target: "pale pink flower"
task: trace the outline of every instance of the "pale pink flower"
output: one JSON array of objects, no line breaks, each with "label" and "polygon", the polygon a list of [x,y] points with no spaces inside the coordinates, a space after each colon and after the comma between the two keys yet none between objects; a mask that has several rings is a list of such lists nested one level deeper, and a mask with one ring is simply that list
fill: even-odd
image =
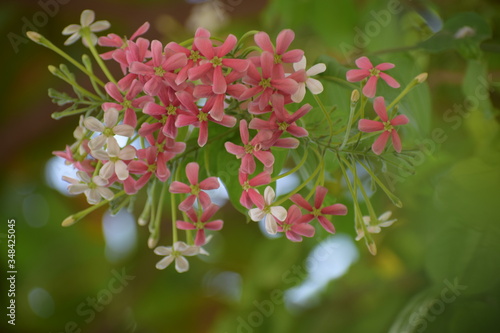
[{"label": "pale pink flower", "polygon": [[99,120],[94,117],[88,117],[84,120],[84,124],[87,129],[94,132],[101,133],[101,134],[91,139],[88,145],[91,150],[97,150],[103,147],[106,142],[108,145],[112,142],[118,144],[114,136],[119,135],[127,137],[131,137],[134,133],[134,129],[132,126],[124,124],[118,124],[118,111],[114,108],[110,108],[104,112],[104,123],[100,122]]},{"label": "pale pink flower", "polygon": [[113,59],[120,64],[121,67],[129,71],[126,75],[117,82],[118,86],[120,90],[125,91],[129,89],[133,81],[137,79],[143,84],[144,84],[148,81],[149,77],[142,75],[135,74],[130,72],[129,67],[132,63],[137,62],[143,63],[147,59],[151,58],[151,53],[149,49],[150,41],[144,38],[138,38],[136,42],[129,41],[126,49],[122,52],[113,54]]},{"label": "pale pink flower", "polygon": [[240,202],[245,208],[250,209],[254,205],[260,208],[263,208],[265,204],[263,196],[259,192],[255,187],[269,184],[271,181],[271,175],[267,172],[262,172],[251,179],[249,179],[249,174],[241,172],[239,172],[239,181],[241,186],[243,190],[240,198]]},{"label": "pale pink flower", "polygon": [[137,117],[134,108],[141,109],[146,103],[154,101],[153,97],[149,96],[142,96],[136,97],[143,91],[143,84],[137,80],[133,80],[124,97],[118,87],[113,82],[108,82],[105,86],[106,92],[119,103],[111,102],[106,102],[101,105],[105,112],[111,108],[124,112],[124,118],[123,123],[131,126],[135,128],[137,124]]},{"label": "pale pink flower", "polygon": [[400,84],[393,78],[387,74],[381,71],[388,70],[395,67],[395,65],[391,63],[382,63],[374,67],[370,61],[367,57],[359,57],[355,62],[360,69],[356,69],[350,70],[346,73],[346,77],[349,82],[356,82],[361,81],[366,78],[369,78],[363,89],[363,93],[366,97],[373,98],[376,93],[376,88],[377,82],[379,77],[383,79],[390,87],[395,88],[399,88]]},{"label": "pale pink flower", "polygon": [[251,86],[240,95],[239,100],[245,100],[257,96],[253,103],[257,103],[262,111],[269,104],[271,96],[276,93],[284,95],[291,95],[297,91],[298,87],[298,83],[294,80],[289,78],[285,78],[284,75],[273,73],[274,58],[272,53],[265,51],[260,55],[261,74],[253,63],[250,63],[246,75],[243,79],[243,82]]},{"label": "pale pink flower", "polygon": [[264,207],[260,208],[254,208],[249,210],[249,215],[252,220],[258,222],[265,218],[265,225],[266,231],[270,234],[276,234],[278,229],[277,221],[284,221],[287,216],[287,212],[285,208],[281,206],[274,206],[273,203],[275,199],[275,193],[271,186],[267,186],[264,192]]},{"label": "pale pink flower", "polygon": [[225,147],[228,152],[234,155],[239,159],[242,159],[240,170],[240,172],[251,174],[255,171],[256,165],[254,157],[263,163],[265,167],[270,168],[274,163],[274,157],[270,151],[262,150],[262,142],[270,139],[271,135],[272,135],[270,131],[260,131],[251,141],[249,138],[248,126],[246,120],[240,120],[240,133],[243,146],[239,146],[229,141],[225,143]]},{"label": "pale pink flower", "polygon": [[110,189],[106,187],[109,181],[99,176],[94,176],[91,178],[88,173],[82,171],[78,171],[77,175],[81,180],[74,179],[66,176],[61,177],[66,181],[70,183],[68,187],[68,192],[71,194],[77,194],[84,193],[86,196],[89,204],[94,205],[101,201],[101,197],[107,200],[111,200],[114,195]]},{"label": "pale pink flower", "polygon": [[245,59],[223,58],[235,47],[237,40],[235,36],[230,34],[226,39],[222,45],[215,47],[209,37],[201,36],[195,37],[194,44],[199,51],[206,59],[202,61],[199,66],[189,69],[188,74],[189,79],[194,81],[201,78],[206,75],[209,77],[211,83],[213,83],[212,89],[215,94],[225,94],[227,89],[227,83],[224,78],[223,67],[230,68],[235,71],[240,72],[245,72],[249,65],[249,61]]},{"label": "pale pink flower", "polygon": [[290,200],[304,209],[310,212],[302,217],[302,222],[309,222],[316,218],[325,230],[331,233],[335,233],[335,229],[333,225],[324,215],[347,215],[347,207],[342,204],[336,204],[325,207],[322,207],[325,198],[328,191],[325,187],[321,186],[317,186],[315,196],[314,207],[299,194],[296,194],[291,197]]},{"label": "pale pink flower", "polygon": [[102,161],[107,161],[101,168],[99,172],[100,176],[105,179],[110,179],[115,173],[119,180],[126,180],[129,176],[128,165],[123,161],[128,161],[134,159],[136,155],[136,149],[130,145],[121,149],[116,141],[109,141],[107,147],[107,151],[101,149],[92,151],[92,156]]},{"label": "pale pink flower", "polygon": [[159,261],[156,265],[156,269],[162,270],[169,266],[173,262],[175,261],[175,268],[177,272],[181,273],[185,272],[189,270],[189,263],[184,256],[194,256],[200,253],[200,248],[196,246],[188,246],[185,242],[179,241],[174,243],[172,247],[159,246],[155,248],[154,253],[165,257]]},{"label": "pale pink flower", "polygon": [[175,126],[180,127],[191,125],[199,128],[198,144],[201,148],[208,142],[208,122],[210,121],[226,127],[233,127],[236,123],[236,118],[227,115],[223,115],[221,120],[219,121],[213,118],[209,113],[212,108],[213,101],[208,101],[201,109],[195,104],[193,96],[186,91],[178,91],[176,94],[182,105],[189,113],[178,115]]},{"label": "pale pink flower", "polygon": [[206,209],[211,202],[209,195],[203,191],[216,189],[220,187],[220,183],[216,177],[210,177],[200,182],[198,178],[199,170],[199,165],[195,162],[191,162],[186,165],[186,175],[190,184],[188,185],[178,181],[173,181],[168,190],[172,193],[185,193],[190,195],[179,204],[179,209],[183,211],[189,210],[193,205],[197,198],[202,207]]},{"label": "pale pink flower", "polygon": [[173,88],[178,88],[177,84],[175,83],[176,75],[174,71],[181,68],[186,65],[187,61],[186,55],[182,53],[176,53],[169,56],[163,54],[163,48],[161,42],[157,40],[153,40],[151,43],[151,50],[152,60],[145,64],[137,61],[130,64],[129,71],[142,76],[146,82],[144,86],[144,90],[148,95],[156,96],[158,92],[163,86],[167,85]]},{"label": "pale pink flower", "polygon": [[287,238],[292,241],[297,242],[302,242],[302,236],[309,237],[314,236],[315,232],[314,227],[307,222],[303,221],[301,212],[299,206],[293,205],[289,208],[286,219],[283,221],[277,221],[278,225],[278,232],[285,232]]},{"label": "pale pink flower", "polygon": [[299,80],[301,81],[296,80],[298,83],[298,89],[291,97],[294,102],[299,103],[304,99],[307,87],[311,93],[315,95],[321,93],[323,90],[323,84],[318,80],[311,77],[323,72],[326,70],[326,65],[322,63],[315,64],[310,68],[306,71],[306,58],[304,55],[301,60],[293,64],[293,67],[295,71],[305,70],[305,81]]},{"label": "pale pink flower", "polygon": [[223,226],[223,221],[219,219],[213,221],[209,221],[219,208],[220,207],[214,204],[210,204],[209,206],[204,209],[200,216],[198,215],[193,208],[191,208],[185,212],[190,220],[190,222],[184,221],[176,221],[177,228],[184,230],[197,230],[194,242],[194,245],[199,246],[206,244],[205,229],[210,230],[221,230]]},{"label": "pale pink flower", "polygon": [[[392,214],[392,211],[387,211],[378,217],[376,221],[372,223],[370,216],[363,216],[363,221],[366,227],[366,230],[370,233],[380,233],[382,227],[388,227],[398,220],[396,219],[389,220]],[[358,241],[362,239],[365,235],[363,229],[357,230],[357,235],[356,240]]]},{"label": "pale pink flower", "polygon": [[[90,10],[84,10],[81,15],[80,20],[80,25],[76,24],[72,24],[64,28],[62,32],[63,35],[71,35],[64,43],[64,45],[68,45],[72,44],[82,37],[82,29],[89,29],[90,33],[90,38],[93,45],[96,45],[98,39],[94,32],[99,32],[107,29],[110,27],[110,23],[105,20],[101,20],[94,23],[95,15],[94,11]],[[82,38],[83,44],[87,47],[89,46],[86,39]]]},{"label": "pale pink flower", "polygon": [[374,109],[378,116],[380,117],[381,121],[370,120],[366,119],[361,119],[358,124],[359,130],[366,133],[372,132],[383,131],[381,134],[373,144],[372,149],[375,154],[380,155],[383,151],[390,136],[391,137],[394,148],[398,153],[401,152],[402,147],[400,138],[394,126],[407,124],[410,120],[404,115],[399,115],[390,120],[388,117],[384,99],[384,97],[378,97],[373,101]]}]

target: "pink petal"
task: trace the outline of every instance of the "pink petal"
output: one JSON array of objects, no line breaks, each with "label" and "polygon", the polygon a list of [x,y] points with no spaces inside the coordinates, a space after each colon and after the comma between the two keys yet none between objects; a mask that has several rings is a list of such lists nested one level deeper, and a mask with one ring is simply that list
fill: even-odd
[{"label": "pink petal", "polygon": [[363,69],[352,69],[354,70],[350,70],[346,73],[346,77],[347,81],[352,82],[357,82],[362,80],[369,76],[370,74],[369,70]]},{"label": "pink petal", "polygon": [[276,123],[258,118],[254,118],[250,121],[249,126],[249,128],[252,129],[261,130],[265,129],[266,130],[273,130],[278,129],[278,127]]},{"label": "pink petal", "polygon": [[309,204],[309,202],[304,199],[300,194],[294,194],[290,199],[292,202],[307,210],[311,212],[313,211],[313,207]]},{"label": "pink petal", "polygon": [[193,224],[188,222],[182,221],[176,221],[176,225],[178,229],[185,230],[195,230],[196,228]]},{"label": "pink petal", "polygon": [[189,79],[193,81],[197,80],[203,76],[205,74],[212,68],[213,68],[212,64],[208,62],[208,63],[203,64],[192,68],[188,70],[188,75]]},{"label": "pink petal", "polygon": [[408,123],[409,121],[408,117],[407,117],[404,115],[398,115],[390,121],[391,125],[395,126],[399,125],[403,125]]},{"label": "pink petal", "polygon": [[262,50],[273,53],[274,52],[274,48],[271,42],[268,34],[264,32],[258,32],[254,37],[255,42]]},{"label": "pink petal", "polygon": [[205,224],[205,229],[212,230],[221,230],[223,226],[223,221],[221,220],[215,220],[210,222],[209,222]]},{"label": "pink petal", "polygon": [[161,42],[157,40],[153,40],[151,43],[151,50],[153,62],[154,67],[157,67],[161,65],[163,59],[162,50],[163,52],[163,47]]},{"label": "pink petal", "polygon": [[204,121],[200,123],[200,127],[199,132],[198,141],[197,141],[199,146],[202,147],[207,143],[208,139],[208,122],[206,121]]},{"label": "pink petal", "polygon": [[181,115],[178,116],[175,122],[175,126],[178,127],[182,127],[190,125],[194,125],[198,122],[198,118],[196,116],[186,115],[181,114]]},{"label": "pink petal", "polygon": [[195,38],[194,43],[194,44],[203,56],[210,60],[214,57],[214,52],[212,43],[209,38],[199,37],[201,38]]},{"label": "pink petal", "polygon": [[287,230],[285,234],[288,239],[294,242],[300,242],[302,241],[302,237],[292,230]]},{"label": "pink petal", "polygon": [[239,201],[242,206],[248,209],[251,209],[254,204],[251,198],[250,197],[249,192],[245,191],[243,191],[240,197],[240,199]]},{"label": "pink petal", "polygon": [[363,90],[362,90],[364,95],[369,98],[373,98],[375,96],[376,92],[376,86],[378,79],[378,77],[376,76],[371,76],[368,80],[366,84],[363,88]]},{"label": "pink petal", "polygon": [[285,93],[290,95],[296,92],[298,88],[298,83],[295,81],[291,79],[272,79],[271,82],[274,88],[275,88]]},{"label": "pink petal", "polygon": [[240,146],[237,145],[231,142],[226,142],[224,146],[225,146],[226,150],[231,154],[236,155],[237,158],[242,158],[246,153],[244,147]]},{"label": "pink petal", "polygon": [[272,70],[274,62],[274,58],[272,53],[264,51],[261,55],[261,63],[262,77],[265,78],[270,78],[272,74]]},{"label": "pink petal", "polygon": [[198,199],[201,204],[201,205],[203,209],[207,209],[212,203],[209,195],[205,192],[201,191],[198,196]]},{"label": "pink petal", "polygon": [[384,131],[377,139],[373,144],[372,147],[373,152],[378,155],[380,155],[383,151],[385,147],[390,134],[388,131]]},{"label": "pink petal", "polygon": [[276,42],[276,54],[284,54],[294,39],[295,35],[293,31],[289,29],[284,29],[278,34]]},{"label": "pink petal", "polygon": [[148,103],[144,106],[143,111],[145,114],[152,115],[162,115],[166,113],[166,111],[165,107],[163,107],[155,103],[149,102],[151,103]]},{"label": "pink petal", "polygon": [[312,108],[313,107],[309,104],[304,104],[300,109],[295,112],[289,117],[287,122],[290,124],[296,121],[308,113]]},{"label": "pink petal", "polygon": [[[275,160],[273,154],[269,151],[255,151],[254,154],[255,157],[264,164],[265,167],[271,167],[274,163]],[[252,173],[254,172],[249,172]]]},{"label": "pink petal", "polygon": [[255,164],[254,156],[251,154],[245,154],[243,157],[241,162],[240,171],[246,173],[251,174],[255,171],[256,167],[256,162]]},{"label": "pink petal", "polygon": [[270,183],[271,181],[271,177],[269,173],[265,172],[262,172],[249,181],[249,185],[253,187],[257,186],[266,185]]},{"label": "pink petal", "polygon": [[382,63],[374,67],[377,69],[381,71],[382,71],[394,68],[395,66],[394,64],[390,63]]},{"label": "pink petal", "polygon": [[248,195],[252,203],[256,205],[255,206],[261,209],[263,209],[265,205],[264,197],[260,194],[254,189],[249,189],[248,191]]},{"label": "pink petal", "polygon": [[348,211],[346,206],[342,204],[336,204],[329,206],[325,207],[321,210],[321,214],[330,215],[346,215]]},{"label": "pink petal", "polygon": [[363,57],[358,58],[355,62],[358,67],[362,69],[372,69],[373,67],[373,66],[371,62],[368,58],[363,56]]},{"label": "pink petal", "polygon": [[392,130],[391,134],[392,140],[393,145],[396,152],[400,153],[402,149],[401,139],[400,138],[396,130]]},{"label": "pink petal", "polygon": [[295,224],[292,228],[293,231],[298,234],[306,237],[310,237],[314,236],[315,232],[315,228],[311,225],[307,223],[298,223],[300,224]]},{"label": "pink petal", "polygon": [[180,211],[188,211],[193,205],[196,199],[196,196],[194,195],[189,195],[186,199],[181,202],[178,207]]},{"label": "pink petal", "polygon": [[326,196],[328,191],[325,187],[321,186],[317,186],[316,189],[316,191],[314,205],[315,208],[318,209],[322,206],[324,199]]},{"label": "pink petal", "polygon": [[114,99],[119,102],[123,102],[123,97],[117,86],[113,83],[112,82],[108,82],[105,86],[105,89],[108,94]]},{"label": "pink petal", "polygon": [[395,88],[399,88],[400,86],[400,84],[392,77],[387,74],[383,73],[380,73],[379,75],[390,87]]},{"label": "pink petal", "polygon": [[223,65],[231,68],[238,72],[244,72],[248,69],[249,65],[249,61],[245,59],[230,59],[226,58],[222,60]]},{"label": "pink petal", "polygon": [[195,162],[191,162],[186,165],[186,175],[189,181],[189,183],[193,185],[198,184],[199,165]]},{"label": "pink petal", "polygon": [[167,59],[163,66],[164,70],[168,71],[172,71],[176,69],[180,68],[186,65],[187,61],[187,58],[185,54],[181,53],[176,53]]},{"label": "pink petal", "polygon": [[308,131],[301,127],[295,125],[291,125],[287,128],[287,132],[296,137],[306,137],[309,135]]},{"label": "pink petal", "polygon": [[201,246],[205,244],[206,240],[205,233],[204,229],[199,229],[196,234],[194,242],[195,246]]},{"label": "pink petal", "polygon": [[299,49],[295,49],[284,53],[283,55],[282,53],[282,62],[287,63],[295,63],[301,60],[304,55],[304,51]]},{"label": "pink petal", "polygon": [[201,222],[207,222],[218,210],[219,208],[220,207],[214,204],[210,204],[210,205],[206,207],[200,218]]},{"label": "pink petal", "polygon": [[237,38],[234,35],[230,34],[226,39],[223,44],[215,48],[217,56],[219,57],[223,57],[229,53],[235,46],[237,42]]},{"label": "pink petal", "polygon": [[335,233],[335,229],[333,225],[328,219],[323,216],[318,216],[318,220],[323,228],[330,233]]},{"label": "pink petal", "polygon": [[220,186],[220,184],[217,178],[215,177],[209,177],[202,181],[199,185],[200,189],[205,190],[209,190],[218,189]]},{"label": "pink petal", "polygon": [[247,145],[249,142],[249,133],[248,128],[247,121],[243,119],[243,120],[240,121],[240,125],[239,130],[240,128],[240,133],[241,139],[243,144]]},{"label": "pink petal", "polygon": [[130,40],[133,40],[139,36],[143,35],[145,33],[149,30],[150,25],[149,22],[146,22],[138,28],[130,38]]},{"label": "pink petal", "polygon": [[169,191],[172,193],[190,193],[191,191],[191,190],[190,186],[187,185],[178,181],[173,181],[171,185],[170,186]]},{"label": "pink petal", "polygon": [[214,70],[213,79],[213,92],[216,94],[225,94],[227,89],[227,84],[222,72],[222,68],[221,66],[217,66]]},{"label": "pink petal", "polygon": [[290,149],[294,149],[298,147],[300,143],[296,138],[286,137],[288,138],[281,138],[275,141],[272,145],[274,147],[285,148]]},{"label": "pink petal", "polygon": [[384,130],[384,126],[382,122],[372,120],[364,119],[360,119],[358,125],[358,129],[363,132],[368,132],[366,133]]},{"label": "pink petal", "polygon": [[376,98],[375,99],[373,105],[375,111],[380,118],[383,122],[387,122],[388,120],[387,109],[386,109],[384,97],[378,97]]}]

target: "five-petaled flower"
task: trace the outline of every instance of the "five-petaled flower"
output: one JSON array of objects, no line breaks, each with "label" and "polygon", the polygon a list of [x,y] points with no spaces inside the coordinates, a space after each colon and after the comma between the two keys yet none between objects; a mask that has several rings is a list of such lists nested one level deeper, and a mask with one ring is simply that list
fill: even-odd
[{"label": "five-petaled flower", "polygon": [[216,213],[219,208],[220,207],[212,203],[207,207],[203,211],[201,214],[197,214],[195,210],[191,208],[186,211],[186,214],[190,220],[190,222],[184,221],[176,221],[177,228],[184,230],[197,230],[194,242],[195,246],[203,246],[206,242],[205,229],[212,230],[221,230],[223,226],[223,221],[219,219],[213,221],[209,221],[212,216]]},{"label": "five-petaled flower", "polygon": [[88,47],[89,46],[87,40],[84,35],[89,34],[92,45],[96,45],[98,39],[94,32],[99,32],[107,29],[110,27],[110,23],[105,20],[101,20],[94,23],[95,15],[94,11],[90,10],[84,10],[81,15],[80,20],[80,25],[76,24],[72,24],[63,29],[62,34],[65,35],[71,35],[64,43],[64,45],[69,45],[77,41],[80,37],[84,37],[82,39],[83,44]]},{"label": "five-petaled flower", "polygon": [[324,207],[322,207],[325,198],[328,191],[325,187],[321,186],[317,186],[315,195],[314,206],[313,206],[299,194],[296,194],[291,197],[290,200],[304,209],[310,212],[302,217],[302,222],[309,222],[316,218],[325,230],[331,233],[335,233],[335,229],[333,225],[324,215],[347,215],[347,207],[342,204],[336,204]]},{"label": "five-petaled flower", "polygon": [[179,241],[174,243],[171,247],[161,246],[155,247],[154,253],[165,257],[156,264],[156,268],[160,270],[167,268],[175,259],[175,268],[180,274],[189,270],[189,263],[184,256],[192,256],[200,254],[200,248],[197,246],[188,246],[185,242]]},{"label": "five-petaled flower", "polygon": [[118,111],[114,108],[110,108],[104,112],[104,123],[100,122],[99,120],[94,117],[88,117],[84,120],[84,124],[87,129],[94,132],[101,133],[101,134],[91,139],[88,145],[91,150],[97,150],[103,147],[106,142],[109,147],[111,142],[118,144],[114,136],[119,135],[130,137],[134,134],[134,129],[132,126],[124,124],[118,124]]},{"label": "five-petaled flower", "polygon": [[304,70],[306,75],[305,77],[305,81],[299,80],[298,83],[298,89],[291,97],[294,102],[299,103],[304,99],[307,87],[312,94],[316,95],[321,93],[324,89],[322,83],[318,80],[311,77],[326,71],[326,64],[320,63],[316,64],[307,70],[306,69],[306,58],[304,55],[301,60],[293,64],[293,67],[296,72]]},{"label": "five-petaled flower", "polygon": [[383,79],[390,87],[395,88],[399,88],[400,84],[393,78],[387,74],[382,71],[384,71],[395,67],[395,65],[391,63],[382,63],[376,66],[373,66],[370,60],[366,57],[359,57],[355,62],[360,69],[356,69],[350,70],[346,73],[346,77],[349,82],[357,82],[362,80],[366,78],[369,78],[364,87],[363,88],[363,93],[366,97],[373,98],[376,93],[376,88],[377,82],[379,77]]},{"label": "five-petaled flower", "polygon": [[107,148],[107,152],[102,149],[96,150],[91,151],[92,156],[102,161],[107,161],[102,167],[99,172],[100,176],[105,179],[110,179],[115,173],[119,180],[124,180],[128,178],[129,174],[128,165],[123,161],[129,161],[135,158],[136,154],[136,149],[130,145],[120,148],[116,141],[109,141]]},{"label": "five-petaled flower", "polygon": [[298,206],[292,205],[289,209],[287,214],[287,218],[283,221],[277,221],[278,225],[278,232],[285,232],[286,237],[290,240],[296,242],[302,241],[302,236],[309,237],[314,236],[315,232],[314,227],[307,222],[304,222],[303,217]]},{"label": "five-petaled flower", "polygon": [[271,186],[267,186],[264,192],[264,205],[261,209],[260,207],[249,209],[249,215],[252,220],[256,222],[260,221],[265,218],[265,227],[266,231],[270,234],[276,234],[278,230],[278,225],[276,220],[280,221],[284,221],[287,216],[287,212],[285,208],[281,206],[277,206],[273,205],[276,196],[274,191]]},{"label": "five-petaled flower", "polygon": [[407,124],[410,120],[404,115],[399,115],[391,119],[389,119],[384,99],[383,97],[378,97],[373,101],[374,109],[378,116],[380,117],[381,121],[370,120],[366,119],[361,119],[358,124],[359,130],[366,133],[372,132],[383,131],[382,133],[372,145],[372,149],[375,154],[380,155],[383,151],[390,136],[391,137],[394,148],[398,153],[401,152],[402,147],[400,138],[394,126]]},{"label": "five-petaled flower", "polygon": [[[366,227],[366,230],[370,233],[381,233],[381,227],[388,227],[398,220],[396,219],[389,220],[392,214],[391,210],[386,212],[379,216],[375,222],[372,222],[370,216],[363,216],[363,221]],[[356,240],[358,241],[362,239],[365,235],[364,230],[360,228],[357,232]]]},{"label": "five-petaled flower", "polygon": [[99,176],[94,176],[91,178],[86,172],[82,171],[77,171],[77,176],[82,180],[79,180],[65,176],[63,176],[63,180],[64,180],[71,184],[68,187],[68,192],[71,194],[77,194],[84,193],[86,196],[89,204],[94,205],[101,201],[101,197],[107,200],[111,200],[114,196],[113,192],[105,186],[109,184],[107,180]]}]

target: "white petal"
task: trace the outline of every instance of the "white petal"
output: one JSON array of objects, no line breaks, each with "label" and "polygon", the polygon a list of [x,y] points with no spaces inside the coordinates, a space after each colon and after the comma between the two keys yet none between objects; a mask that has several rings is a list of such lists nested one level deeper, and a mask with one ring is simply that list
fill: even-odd
[{"label": "white petal", "polygon": [[79,181],[76,179],[66,176],[62,176],[62,180],[74,185],[77,184],[79,184]]},{"label": "white petal", "polygon": [[98,136],[90,140],[88,144],[89,148],[93,151],[100,150],[104,145],[106,141],[106,136],[101,134],[101,135]]},{"label": "white petal", "polygon": [[74,138],[78,140],[82,139],[85,134],[86,130],[84,127],[80,126],[76,127],[73,133]]},{"label": "white petal", "polygon": [[80,22],[82,26],[90,26],[90,25],[95,19],[95,14],[93,10],[88,10],[88,9],[83,11],[80,18]]},{"label": "white petal", "polygon": [[379,224],[380,227],[388,227],[392,225],[393,223],[397,221],[397,219],[392,219],[394,220],[391,220],[380,223]]},{"label": "white petal", "polygon": [[252,220],[257,222],[263,219],[266,214],[260,209],[258,208],[253,208],[248,211],[249,215]]},{"label": "white petal", "polygon": [[264,200],[267,205],[271,205],[275,198],[275,193],[272,187],[271,186],[267,186],[264,192]]},{"label": "white petal", "polygon": [[316,64],[306,71],[306,74],[310,77],[326,71],[326,65],[323,63],[320,63]]},{"label": "white petal", "polygon": [[134,129],[132,126],[124,124],[119,124],[121,125],[116,125],[113,129],[113,131],[115,134],[124,136],[128,137],[132,137],[132,136],[134,133]]},{"label": "white petal", "polygon": [[131,145],[125,147],[119,152],[118,157],[122,160],[130,160],[135,158],[136,153],[136,149],[132,146],[129,146]]},{"label": "white petal", "polygon": [[79,31],[81,28],[81,26],[76,24],[71,24],[64,28],[62,32],[63,35],[70,35],[79,32]]},{"label": "white petal", "polygon": [[189,246],[186,250],[182,251],[182,255],[187,256],[192,256],[196,255],[200,253],[200,248],[196,246]]},{"label": "white petal", "polygon": [[103,124],[97,119],[94,117],[87,117],[84,121],[84,123],[85,127],[91,131],[97,132],[101,132],[102,133],[105,128]]},{"label": "white petal", "polygon": [[98,186],[104,186],[108,185],[108,180],[103,178],[99,176],[95,176],[93,177],[92,178],[92,182]]},{"label": "white petal", "polygon": [[[92,45],[96,45],[98,40],[97,36],[95,34],[91,33],[90,36],[91,41]],[[83,45],[87,47],[88,48],[89,46],[86,38],[84,38],[83,40],[82,38]]]},{"label": "white petal", "polygon": [[303,56],[301,60],[298,62],[293,64],[293,67],[295,71],[300,71],[298,70],[304,69],[305,71],[307,61],[305,56]]},{"label": "white petal", "polygon": [[172,247],[159,246],[154,249],[154,253],[158,255],[165,255],[163,256],[170,255],[172,252]]},{"label": "white petal", "polygon": [[102,187],[95,188],[103,198],[109,201],[110,200],[112,200],[114,196],[114,194],[109,188],[103,187]]},{"label": "white petal", "polygon": [[391,217],[392,213],[392,211],[387,211],[385,212],[381,215],[378,217],[378,220],[382,222],[382,221],[386,221]]},{"label": "white petal", "polygon": [[186,243],[181,241],[178,241],[173,244],[173,248],[175,251],[182,252],[188,249],[190,247]]},{"label": "white petal", "polygon": [[357,231],[357,235],[355,239],[357,241],[361,240],[364,236],[364,231],[361,229]]},{"label": "white petal", "polygon": [[71,194],[80,194],[84,192],[89,189],[88,185],[86,184],[76,184],[72,185],[69,185],[68,188],[68,192]]},{"label": "white petal", "polygon": [[275,219],[274,218],[271,214],[267,214],[266,217],[265,222],[265,226],[266,230],[269,234],[273,235],[277,233],[277,224]]},{"label": "white petal", "polygon": [[175,267],[177,271],[177,272],[181,273],[185,272],[189,270],[189,263],[186,258],[185,258],[182,256],[177,256],[175,259]]},{"label": "white petal", "polygon": [[284,221],[286,219],[287,215],[287,211],[284,207],[280,206],[274,206],[270,208],[271,212],[271,214],[275,217],[280,221]]},{"label": "white petal", "polygon": [[119,160],[115,162],[115,172],[119,180],[124,180],[128,178],[129,176],[129,172],[127,166],[123,161]]},{"label": "white petal", "polygon": [[299,103],[304,99],[306,91],[306,84],[304,83],[300,83],[299,82],[297,91],[291,96],[292,100],[296,103]]},{"label": "white petal", "polygon": [[110,28],[111,25],[110,24],[107,20],[99,20],[101,21],[97,21],[90,25],[90,30],[93,32],[99,32]]},{"label": "white petal", "polygon": [[103,165],[99,172],[99,175],[105,179],[108,179],[112,177],[115,172],[115,163],[110,161],[109,161]]},{"label": "white petal", "polygon": [[160,270],[164,269],[170,265],[173,262],[174,258],[173,256],[169,255],[168,256],[159,261],[156,265],[156,268]]},{"label": "white petal", "polygon": [[90,189],[84,192],[87,197],[87,200],[89,204],[93,205],[98,203],[101,201],[101,197],[98,191],[94,189]]},{"label": "white petal", "polygon": [[370,216],[363,216],[363,221],[365,225],[369,225],[371,221],[371,220]]},{"label": "white petal", "polygon": [[100,150],[91,151],[91,154],[93,157],[102,161],[109,160],[109,156],[107,152],[102,149],[98,149]]},{"label": "white petal", "polygon": [[111,108],[104,112],[104,123],[108,128],[112,128],[117,124],[119,113],[115,108]]},{"label": "white petal", "polygon": [[65,46],[70,45],[76,42],[80,37],[80,36],[79,32],[76,32],[70,36],[64,43]]},{"label": "white petal", "polygon": [[367,226],[367,231],[371,233],[380,233],[381,229],[379,226]]},{"label": "white petal", "polygon": [[114,136],[112,140],[111,137],[110,137],[107,142],[107,151],[109,156],[112,157],[118,157],[120,153],[120,148],[116,139],[115,140]]},{"label": "white petal", "polygon": [[77,175],[82,181],[86,183],[90,183],[91,182],[91,178],[90,177],[86,172],[82,171],[78,171],[77,174]]},{"label": "white petal", "polygon": [[315,79],[312,78],[308,78],[306,82],[307,88],[310,90],[312,94],[316,95],[322,92],[324,88],[321,82]]}]

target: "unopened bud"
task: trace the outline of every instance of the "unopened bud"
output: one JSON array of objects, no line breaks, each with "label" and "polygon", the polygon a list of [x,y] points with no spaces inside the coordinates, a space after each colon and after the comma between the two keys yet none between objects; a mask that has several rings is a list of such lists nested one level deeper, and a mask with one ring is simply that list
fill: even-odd
[{"label": "unopened bud", "polygon": [[351,97],[351,101],[352,103],[356,103],[359,100],[360,96],[359,90],[356,89],[352,91]]},{"label": "unopened bud", "polygon": [[372,240],[366,244],[370,253],[375,256],[377,254],[377,250],[375,242]]},{"label": "unopened bud", "polygon": [[159,240],[159,237],[155,235],[151,235],[148,240],[148,247],[151,249],[155,248]]},{"label": "unopened bud", "polygon": [[138,223],[140,226],[144,226],[148,223],[147,219],[141,217],[138,219]]},{"label": "unopened bud", "polygon": [[422,83],[425,82],[428,76],[428,73],[422,73],[418,75],[413,79],[418,83]]},{"label": "unopened bud", "polygon": [[71,216],[67,217],[62,223],[63,228],[64,227],[67,227],[72,225],[76,222],[72,214]]},{"label": "unopened bud", "polygon": [[53,66],[54,65],[50,65],[49,64],[48,69],[52,74],[56,74],[58,71],[57,67]]},{"label": "unopened bud", "polygon": [[40,34],[34,31],[28,31],[26,34],[28,38],[37,43],[41,43],[40,42],[43,36]]}]

